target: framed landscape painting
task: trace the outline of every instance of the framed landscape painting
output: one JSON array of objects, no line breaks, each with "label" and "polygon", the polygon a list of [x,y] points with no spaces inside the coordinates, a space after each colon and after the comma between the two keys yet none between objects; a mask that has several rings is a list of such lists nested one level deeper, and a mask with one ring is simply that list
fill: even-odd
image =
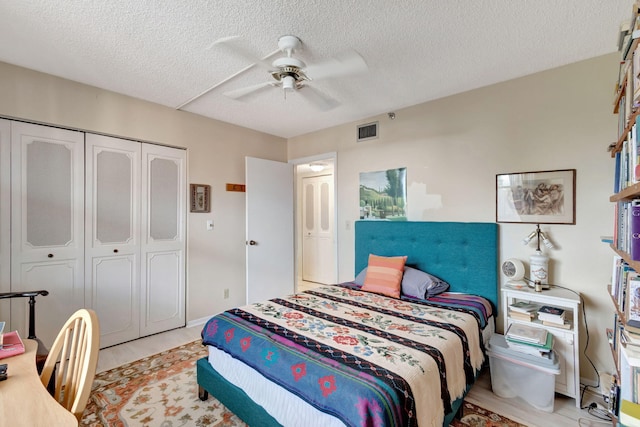
[{"label": "framed landscape painting", "polygon": [[407,221],[406,206],[407,197],[406,174],[406,168],[398,168],[384,171],[366,172],[360,172],[360,219],[375,220]]},{"label": "framed landscape painting", "polygon": [[576,169],[571,169],[561,170],[511,173],[496,175],[496,222],[511,223],[556,224],[575,224],[575,197]]}]

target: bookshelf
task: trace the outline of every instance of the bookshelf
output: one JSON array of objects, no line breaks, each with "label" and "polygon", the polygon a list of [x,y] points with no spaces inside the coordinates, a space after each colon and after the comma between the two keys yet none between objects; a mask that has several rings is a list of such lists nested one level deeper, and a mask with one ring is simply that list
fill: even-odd
[{"label": "bookshelf", "polygon": [[[556,392],[575,399],[576,407],[580,408],[580,370],[579,366],[580,356],[579,336],[580,314],[579,309],[581,301],[580,295],[567,289],[556,287],[540,292],[536,292],[531,288],[515,289],[504,288],[502,290],[502,313],[504,313],[504,331],[513,323],[524,323],[539,328],[545,329],[554,336],[554,348],[560,364],[560,374],[555,377],[555,388]],[[540,307],[545,305],[565,309],[565,320],[569,325],[568,329],[545,325],[537,318],[527,321],[511,316],[509,306],[520,301],[533,303]]]},{"label": "bookshelf", "polygon": [[[619,48],[621,55],[619,72],[617,78],[614,100],[613,113],[618,115],[618,139],[608,147],[616,163],[616,171],[614,177],[614,193],[608,200],[616,205],[616,213],[614,217],[614,238],[610,248],[615,252],[612,276],[612,282],[607,288],[614,310],[614,318],[613,327],[606,330],[615,366],[618,389],[614,404],[610,404],[613,425],[617,426],[620,418],[625,419],[634,418],[635,411],[639,408],[638,384],[634,378],[636,370],[640,373],[640,337],[634,345],[627,332],[640,316],[640,311],[636,312],[636,302],[630,298],[634,275],[640,272],[640,259],[638,247],[633,235],[637,233],[640,222],[633,222],[633,200],[640,200],[640,82],[637,77],[640,72],[640,1],[636,1],[632,9],[628,29],[621,30]],[[620,411],[620,407],[626,408]]]}]

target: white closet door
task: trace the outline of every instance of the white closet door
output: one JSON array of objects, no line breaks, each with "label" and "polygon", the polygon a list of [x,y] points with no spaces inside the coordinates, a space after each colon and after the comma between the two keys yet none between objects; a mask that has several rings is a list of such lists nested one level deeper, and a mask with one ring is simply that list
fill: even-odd
[{"label": "white closet door", "polygon": [[101,348],[138,338],[140,310],[139,306],[140,214],[140,179],[141,143],[100,135],[86,134],[86,190],[85,297],[86,306],[93,308],[100,318]]},{"label": "white closet door", "polygon": [[186,151],[178,149],[147,144],[142,144],[142,207],[141,284],[141,337],[185,325],[185,226],[186,204]]},{"label": "white closet door", "polygon": [[335,283],[334,229],[333,200],[333,178],[330,174],[321,176],[303,178],[303,188],[302,221],[303,225],[302,248],[303,261],[302,266],[302,272],[303,280],[326,284],[331,284]]},{"label": "white closet door", "polygon": [[[0,292],[10,292],[10,199],[11,195],[10,190],[10,121],[2,119],[0,119]],[[0,300],[0,320],[9,322],[4,329],[11,332],[10,315],[10,302],[7,300]]]},{"label": "white closet door", "polygon": [[[11,122],[12,189],[11,214],[12,233],[11,254],[11,291],[20,291],[46,289],[51,293],[45,297],[38,297],[36,307],[36,334],[47,346],[51,345],[60,328],[73,312],[84,305],[83,265],[84,247],[84,133],[18,122]],[[12,327],[26,334],[27,318],[26,302],[13,299],[11,307]]]}]

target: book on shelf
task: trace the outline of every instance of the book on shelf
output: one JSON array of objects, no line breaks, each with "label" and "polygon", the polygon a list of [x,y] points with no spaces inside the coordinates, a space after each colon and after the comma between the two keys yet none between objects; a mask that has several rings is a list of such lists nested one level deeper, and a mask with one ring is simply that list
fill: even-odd
[{"label": "book on shelf", "polygon": [[613,241],[613,236],[603,235],[604,236],[600,236],[601,243],[602,242],[608,244],[613,244],[614,240]]},{"label": "book on shelf", "polygon": [[544,306],[540,307],[537,313],[539,320],[544,321],[549,321],[554,322],[560,324],[564,324],[565,310],[561,308],[547,305]]},{"label": "book on shelf", "polygon": [[553,306],[546,305],[542,306],[538,309],[538,314],[553,315],[553,316],[562,317],[564,316],[565,310],[561,308]]},{"label": "book on shelf", "polygon": [[509,316],[513,319],[523,320],[526,322],[532,322],[535,315],[534,313],[522,313],[518,311],[509,310]]},{"label": "book on shelf", "polygon": [[626,399],[622,399],[619,409],[619,422],[621,426],[628,427],[640,427],[640,404],[632,402]]},{"label": "book on shelf", "polygon": [[629,248],[628,252],[632,260],[636,261],[640,261],[640,200],[635,200],[631,201],[629,222],[630,222],[629,244]]},{"label": "book on shelf", "polygon": [[612,278],[611,291],[611,295],[621,313],[625,313],[626,311],[628,281],[640,278],[640,275],[625,261],[617,256],[614,259],[614,270]]},{"label": "book on shelf", "polygon": [[537,304],[525,301],[518,301],[508,306],[513,311],[515,311],[523,313],[532,313],[536,311],[539,307]]},{"label": "book on shelf", "polygon": [[640,393],[640,351],[628,346],[620,348],[620,369],[619,371],[621,376],[620,381],[620,394],[621,399],[625,399],[635,403],[639,403]]},{"label": "book on shelf", "polygon": [[627,36],[631,30],[631,25],[630,21],[625,21],[620,24],[618,40],[618,50],[621,51],[623,50],[625,40]]},{"label": "book on shelf", "polygon": [[640,38],[640,30],[634,30],[625,37],[624,44],[622,52],[622,57],[625,61],[627,60],[631,60],[631,57],[638,43],[638,39]]},{"label": "book on shelf", "polygon": [[636,347],[640,350],[640,334],[631,331],[625,328],[623,328],[620,335],[620,340],[623,345],[626,346],[628,345]]},{"label": "book on shelf", "polygon": [[636,274],[628,280],[625,298],[624,311],[627,327],[630,332],[636,333],[640,333],[640,275]]},{"label": "book on shelf", "polygon": [[540,313],[538,313],[538,319],[541,321],[545,321],[554,322],[558,324],[563,324],[564,322],[564,316],[556,316]]},{"label": "book on shelf", "polygon": [[619,288],[618,285],[620,272],[623,261],[622,256],[615,254],[613,257],[613,265],[611,279],[611,295],[615,300],[617,297],[617,293]]},{"label": "book on shelf", "polygon": [[508,341],[511,340],[523,343],[527,343],[532,345],[543,346],[546,344],[548,332],[547,330],[543,328],[530,326],[525,324],[511,323],[508,328],[504,338]]},{"label": "book on shelf", "polygon": [[[620,190],[620,181],[619,176],[620,178],[621,159],[621,155],[619,151],[615,153],[614,180],[614,187],[613,192],[614,194],[619,192]],[[614,239],[616,237],[614,232]]]},{"label": "book on shelf", "polygon": [[509,310],[509,317],[519,320],[523,321],[532,322],[534,317],[534,313],[525,313]]},{"label": "book on shelf", "polygon": [[558,328],[567,329],[567,330],[571,329],[571,323],[567,321],[565,321],[561,323],[557,323],[553,321],[542,320],[542,324],[545,326],[549,326]]}]

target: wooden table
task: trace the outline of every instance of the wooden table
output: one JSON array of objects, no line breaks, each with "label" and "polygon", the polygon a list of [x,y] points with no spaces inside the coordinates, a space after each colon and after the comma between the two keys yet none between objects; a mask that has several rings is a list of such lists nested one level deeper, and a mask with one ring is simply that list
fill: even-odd
[{"label": "wooden table", "polygon": [[0,382],[0,426],[50,427],[79,426],[75,416],[58,403],[48,392],[41,382],[36,368],[35,357],[38,343],[34,340],[24,339],[25,353],[0,360],[0,364],[6,363],[8,367],[8,379]]}]

